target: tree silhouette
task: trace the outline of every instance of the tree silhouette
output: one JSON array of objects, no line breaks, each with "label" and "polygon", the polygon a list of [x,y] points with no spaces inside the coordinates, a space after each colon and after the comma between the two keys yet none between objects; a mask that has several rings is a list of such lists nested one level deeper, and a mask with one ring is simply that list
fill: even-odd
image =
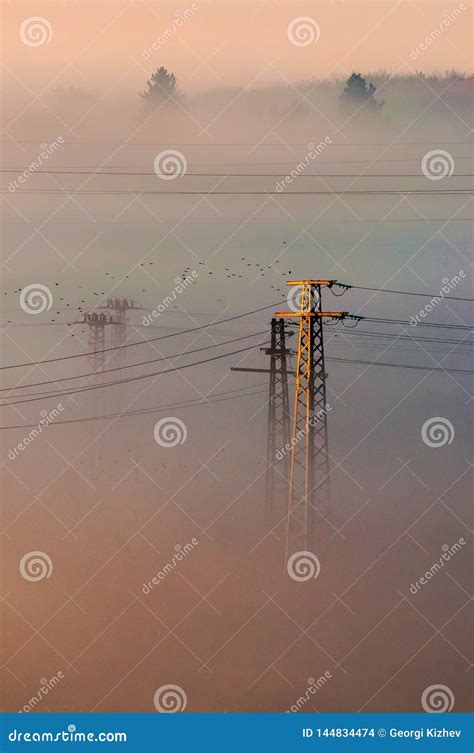
[{"label": "tree silhouette", "polygon": [[173,97],[177,92],[177,80],[174,74],[168,71],[162,65],[151,77],[147,82],[148,89],[139,95],[148,102],[156,102],[165,100]]},{"label": "tree silhouette", "polygon": [[353,73],[349,78],[343,91],[339,98],[342,106],[345,110],[352,111],[359,110],[371,113],[382,109],[384,102],[377,102],[374,97],[377,88],[372,84],[368,84],[363,76],[357,73]]}]

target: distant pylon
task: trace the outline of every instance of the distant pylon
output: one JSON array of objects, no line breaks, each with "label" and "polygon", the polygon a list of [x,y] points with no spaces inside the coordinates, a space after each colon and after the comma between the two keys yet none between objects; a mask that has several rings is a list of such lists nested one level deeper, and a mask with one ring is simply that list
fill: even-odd
[{"label": "distant pylon", "polygon": [[[265,522],[268,526],[283,519],[286,508],[288,482],[288,471],[289,457],[285,448],[289,447],[290,435],[290,421],[287,356],[291,353],[286,347],[286,336],[292,336],[293,332],[286,333],[284,320],[273,318],[271,322],[271,334],[270,347],[260,348],[263,353],[270,356],[270,368],[231,367],[231,371],[269,374],[269,391],[266,458],[267,466],[265,476]],[[278,460],[278,450],[283,450],[282,458]]]},{"label": "distant pylon", "polygon": [[294,405],[292,424],[286,529],[286,561],[293,552],[310,550],[313,545],[315,521],[327,519],[330,502],[329,467],[326,403],[326,377],[324,359],[323,318],[343,319],[347,312],[323,312],[321,305],[321,287],[334,285],[335,281],[325,280],[304,280],[299,281],[288,281],[288,285],[301,286],[301,295],[297,311],[276,313],[280,317],[299,317],[299,328]]},{"label": "distant pylon", "polygon": [[[288,384],[287,355],[291,352],[286,348],[285,323],[283,318],[272,318],[271,323],[271,339],[270,348],[261,349],[270,357],[270,371],[268,409],[267,448],[267,466],[265,484],[265,513],[266,523],[269,524],[281,518],[286,505],[288,482],[288,449],[290,438],[290,418]],[[279,461],[276,454],[282,450],[282,456]]]},{"label": "distant pylon", "polygon": [[88,326],[88,347],[90,352],[88,357],[93,374],[92,381],[98,382],[101,378],[101,374],[105,360],[105,355],[104,351],[105,345],[105,325],[111,323],[105,314],[93,312],[89,312],[84,315],[84,321]]},{"label": "distant pylon", "polygon": [[114,311],[114,320],[116,325],[113,330],[112,337],[112,347],[117,348],[116,357],[117,365],[122,368],[124,361],[124,351],[122,347],[126,342],[127,336],[127,312],[130,310],[143,310],[141,305],[129,298],[125,297],[111,297],[106,302],[97,308]]}]

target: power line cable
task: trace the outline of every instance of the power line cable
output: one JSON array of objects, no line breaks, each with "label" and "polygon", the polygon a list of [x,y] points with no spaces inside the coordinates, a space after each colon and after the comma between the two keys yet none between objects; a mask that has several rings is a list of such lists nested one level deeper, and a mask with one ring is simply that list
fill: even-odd
[{"label": "power line cable", "polygon": [[118,385],[137,381],[179,371],[211,362],[242,353],[251,350],[260,344],[250,346],[228,353],[218,355],[211,358],[179,366],[169,368],[164,370],[136,376],[105,383],[85,386],[61,392],[37,393],[35,397],[29,397],[25,400],[23,399],[3,403],[0,407],[4,407],[16,405],[28,402],[33,402],[47,398],[68,396],[74,394],[112,387]]},{"label": "power line cable", "polygon": [[[342,285],[342,287],[349,289],[356,289],[366,291],[371,291],[394,294],[425,297],[433,299],[434,298],[440,297],[440,293],[434,294],[413,291],[409,291],[371,287],[352,285]],[[473,298],[450,296],[444,296],[443,294],[442,300],[453,301],[459,301],[474,302]]]},{"label": "power line cable", "polygon": [[[259,191],[255,190],[213,190],[179,190],[167,191],[150,190],[90,189],[18,189],[14,195],[123,195],[128,196],[132,195],[147,196],[174,196],[213,195],[217,196],[236,195],[252,196],[259,195],[299,196],[303,195],[314,196],[351,196],[394,195],[426,195],[430,196],[453,195],[471,195],[474,189],[407,189],[351,190],[330,191],[314,190],[289,190],[284,192],[276,190]],[[0,195],[11,195],[10,191],[2,188]]]},{"label": "power line cable", "polygon": [[95,376],[99,373],[102,374],[114,372],[168,360],[185,356],[199,352],[219,347],[260,335],[267,334],[267,330],[263,330],[255,333],[249,333],[224,342],[185,351],[139,362],[131,364],[123,365],[101,370],[100,372],[93,372],[55,379],[51,379],[41,382],[31,383],[9,387],[1,388],[0,392],[5,392],[32,387],[43,386],[49,384],[58,384],[67,381]]},{"label": "power line cable", "polygon": [[[156,406],[145,409],[139,409],[132,411],[123,411],[119,413],[96,416],[84,417],[76,419],[68,419],[52,422],[47,426],[81,423],[112,418],[123,418],[141,415],[147,415],[152,413],[178,409],[180,410],[191,407],[195,407],[204,404],[223,401],[260,394],[267,393],[267,390],[260,390],[253,392],[245,392],[247,390],[262,386],[266,383],[259,383],[259,384],[222,392],[218,393],[214,396],[165,405]],[[20,424],[18,425],[0,426],[0,430],[7,430],[33,428],[37,428],[37,424]],[[231,393],[242,393],[233,395]]]},{"label": "power line cable", "polygon": [[[153,171],[142,172],[132,171],[103,170],[69,169],[57,168],[59,169],[45,170],[40,169],[32,171],[32,175],[83,175],[108,176],[157,177],[157,173]],[[300,178],[316,178],[320,177],[331,178],[408,178],[426,179],[423,173],[410,174],[404,173],[366,173],[356,174],[312,173],[306,171],[297,176]],[[194,173],[187,171],[178,177],[180,178],[201,177],[252,178],[277,177],[285,177],[286,173],[217,173],[213,172],[199,173]],[[28,166],[23,168],[0,168],[0,173],[17,173],[29,169]],[[452,178],[474,177],[474,173],[455,173]]]},{"label": "power line cable", "polygon": [[[101,349],[101,353],[120,350],[155,342],[173,337],[176,337],[194,332],[208,329],[210,327],[236,320],[280,305],[281,301],[230,317],[212,322],[202,326],[198,326],[167,335],[163,335],[158,337],[134,342],[107,348]],[[45,359],[38,361],[31,361],[23,363],[0,367],[0,370],[4,370],[56,362],[93,355],[96,351],[88,351],[88,352],[49,359]],[[78,322],[79,325],[87,325],[87,322]]]}]

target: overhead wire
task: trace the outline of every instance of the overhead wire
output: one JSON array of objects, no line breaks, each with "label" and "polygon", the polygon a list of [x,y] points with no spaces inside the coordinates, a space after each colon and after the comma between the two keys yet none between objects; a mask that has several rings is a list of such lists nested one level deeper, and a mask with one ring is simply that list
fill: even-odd
[{"label": "overhead wire", "polygon": [[[205,325],[201,325],[190,328],[166,335],[111,347],[101,349],[101,353],[116,351],[159,341],[173,337],[189,334],[198,331],[204,331],[210,327],[240,319],[255,313],[273,308],[279,305],[280,301],[236,315],[211,322]],[[39,361],[32,361],[0,367],[0,370],[6,370],[16,368],[22,368],[37,365],[62,361],[94,355],[96,351],[88,351],[88,352],[48,359],[43,359]],[[84,322],[77,323],[87,325],[86,321]]]}]

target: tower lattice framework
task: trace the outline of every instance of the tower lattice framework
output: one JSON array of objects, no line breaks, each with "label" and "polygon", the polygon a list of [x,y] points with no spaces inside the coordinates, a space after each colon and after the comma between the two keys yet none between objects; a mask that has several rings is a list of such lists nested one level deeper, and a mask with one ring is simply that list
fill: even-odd
[{"label": "tower lattice framework", "polygon": [[317,522],[327,519],[330,507],[330,492],[327,417],[326,375],[324,357],[323,320],[327,318],[343,319],[347,312],[323,312],[321,302],[321,289],[336,282],[327,280],[304,280],[300,281],[289,281],[288,285],[301,286],[298,311],[277,313],[281,317],[299,318],[298,347],[296,357],[296,378],[292,421],[288,487],[288,501],[286,523],[286,560],[293,552],[310,550],[314,545],[314,530]]},{"label": "tower lattice framework", "polygon": [[281,519],[286,505],[288,482],[288,449],[290,438],[290,419],[287,358],[290,352],[286,347],[285,323],[283,318],[273,318],[271,322],[271,339],[270,348],[263,349],[266,354],[270,356],[270,367],[268,413],[267,444],[267,466],[265,484],[265,509],[266,521],[269,525],[276,520]]}]

